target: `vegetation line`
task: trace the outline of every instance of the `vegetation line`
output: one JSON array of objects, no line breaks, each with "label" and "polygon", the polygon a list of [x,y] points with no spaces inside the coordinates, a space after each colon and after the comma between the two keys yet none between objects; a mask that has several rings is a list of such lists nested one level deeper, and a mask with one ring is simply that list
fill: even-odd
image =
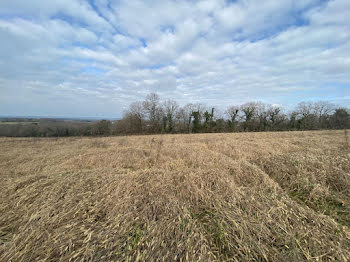
[{"label": "vegetation line", "polygon": [[0,123],[0,136],[40,137],[75,136],[100,136],[134,134],[186,133],[209,133],[232,132],[304,130],[331,129],[345,129],[350,128],[350,116],[349,109],[336,106],[326,101],[310,102],[301,102],[289,113],[285,112],[282,107],[271,105],[260,102],[250,102],[240,105],[229,106],[224,112],[219,112],[213,107],[207,107],[202,104],[188,104],[182,107],[174,100],[161,101],[157,94],[152,93],[147,95],[145,100],[131,103],[129,109],[125,111],[122,119],[114,121],[105,120],[97,121],[88,121],[48,119],[40,119],[40,121],[21,119],[21,122],[13,122],[15,119],[3,119]]}]

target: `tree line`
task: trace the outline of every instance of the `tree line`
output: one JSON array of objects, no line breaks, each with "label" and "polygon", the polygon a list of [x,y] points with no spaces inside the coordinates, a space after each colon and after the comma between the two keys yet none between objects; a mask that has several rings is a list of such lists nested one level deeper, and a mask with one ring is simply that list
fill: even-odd
[{"label": "tree line", "polygon": [[301,102],[289,113],[285,113],[281,107],[259,102],[250,102],[240,105],[233,105],[227,108],[224,113],[216,113],[215,107],[207,107],[201,104],[188,104],[182,107],[174,100],[169,100],[161,101],[157,94],[153,93],[147,95],[145,100],[132,103],[124,114],[123,118],[117,123],[116,132],[119,133],[138,134],[149,133],[191,133],[214,132],[268,131],[298,130],[341,129],[349,128],[350,122],[350,114],[347,108],[338,107],[331,103],[326,101],[308,102]]},{"label": "tree line", "polygon": [[301,102],[291,111],[287,114],[281,107],[259,102],[250,102],[239,105],[233,105],[227,108],[223,113],[219,113],[214,107],[208,107],[200,103],[181,106],[174,100],[167,100],[161,101],[157,94],[151,93],[142,101],[133,102],[124,113],[121,120],[114,121],[104,120],[89,123],[83,122],[46,122],[33,125],[0,125],[0,136],[92,136],[138,134],[181,133],[242,132],[259,131],[315,130],[322,129],[350,129],[350,113],[348,108],[340,107],[326,101],[306,102]]}]

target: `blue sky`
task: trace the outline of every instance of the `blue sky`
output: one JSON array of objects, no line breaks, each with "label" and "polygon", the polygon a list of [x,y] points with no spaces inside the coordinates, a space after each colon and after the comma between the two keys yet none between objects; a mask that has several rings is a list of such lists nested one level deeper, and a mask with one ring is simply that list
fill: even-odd
[{"label": "blue sky", "polygon": [[200,102],[223,110],[229,106],[257,100],[290,108],[303,100],[328,100],[342,106],[350,106],[350,0],[325,1],[321,0],[270,0],[204,1],[127,0],[59,0],[55,1],[39,0],[1,0],[0,5],[0,115],[26,115],[84,117],[120,117],[131,102],[141,100],[150,92],[156,92],[164,99],[175,99],[181,104]]}]

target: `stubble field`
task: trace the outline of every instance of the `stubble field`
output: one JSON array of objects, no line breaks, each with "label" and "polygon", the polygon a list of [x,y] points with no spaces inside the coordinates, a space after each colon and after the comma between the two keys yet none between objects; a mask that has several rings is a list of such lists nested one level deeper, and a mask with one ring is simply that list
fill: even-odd
[{"label": "stubble field", "polygon": [[346,132],[340,131],[300,132],[169,135],[87,138],[0,138],[0,261],[308,261],[350,261],[350,147]]}]

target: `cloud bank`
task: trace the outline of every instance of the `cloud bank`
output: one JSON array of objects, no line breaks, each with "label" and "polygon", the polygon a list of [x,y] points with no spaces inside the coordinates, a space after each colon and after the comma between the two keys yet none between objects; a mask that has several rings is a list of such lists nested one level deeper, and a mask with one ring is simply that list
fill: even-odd
[{"label": "cloud bank", "polygon": [[190,102],[200,102],[220,107],[243,103],[252,100],[258,100],[287,107],[303,100],[329,100],[341,105],[349,105],[350,100],[350,0],[323,1],[319,0],[282,1],[274,0],[245,0],[229,1],[221,0],[185,1],[179,0],[173,1],[155,0],[151,1],[75,0],[43,1],[2,0],[0,4],[0,115],[27,115],[120,117],[123,111],[131,102],[143,99],[148,92],[156,92],[163,98],[174,99],[183,104]]}]

